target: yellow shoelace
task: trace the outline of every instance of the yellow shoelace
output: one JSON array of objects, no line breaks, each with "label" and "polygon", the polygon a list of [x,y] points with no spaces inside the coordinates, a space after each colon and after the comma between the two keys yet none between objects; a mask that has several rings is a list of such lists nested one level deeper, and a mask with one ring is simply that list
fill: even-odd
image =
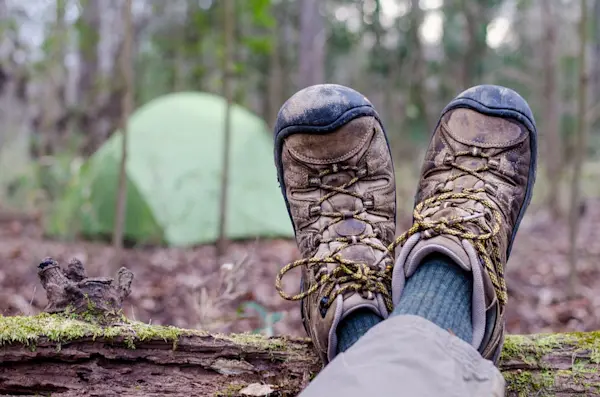
[{"label": "yellow shoelace", "polygon": [[[455,192],[440,186],[437,190],[438,194],[426,199],[415,206],[413,214],[414,223],[410,229],[398,237],[387,249],[391,252],[398,246],[402,246],[411,236],[418,232],[423,232],[425,237],[444,234],[453,236],[469,241],[475,248],[480,257],[489,276],[501,306],[506,304],[508,298],[503,265],[497,239],[502,223],[502,215],[493,202],[477,195],[481,193],[493,193],[496,189],[495,184],[485,179],[481,173],[499,168],[498,162],[474,146],[470,151],[463,151],[447,154],[443,164],[449,167],[461,171],[447,178],[446,183],[451,182],[468,175],[472,176],[484,183],[484,188],[479,189],[469,188],[464,189],[460,192]],[[478,212],[471,208],[460,207],[471,214],[465,217],[445,218],[433,221],[426,221],[424,214],[429,209],[453,204],[453,200],[466,200],[478,202],[491,212],[491,225],[483,220],[485,214]],[[466,156],[473,158],[481,158],[487,160],[486,164],[476,169],[471,169],[456,163],[456,158]],[[469,223],[473,224],[483,233],[473,233],[465,225]],[[447,123],[442,119],[441,128],[450,131]],[[446,147],[451,147],[442,133],[441,139],[445,141]]]},{"label": "yellow shoelace", "polygon": [[[391,296],[391,274],[393,259],[389,254],[388,248],[383,245],[373,243],[368,240],[379,236],[375,233],[350,237],[338,237],[330,239],[321,239],[320,243],[336,242],[341,243],[337,248],[327,255],[321,258],[304,258],[288,264],[281,269],[276,277],[275,286],[280,295],[286,300],[299,301],[323,288],[323,297],[320,303],[325,311],[334,301],[338,295],[353,291],[370,296],[377,293],[382,295],[387,308],[390,312],[393,308]],[[323,170],[313,182],[314,186],[329,192],[319,199],[314,206],[316,208],[336,194],[346,194],[364,200],[363,195],[350,190],[350,188],[366,175],[366,170],[350,166],[335,166],[331,169]],[[312,284],[308,289],[295,295],[290,295],[283,290],[282,283],[283,276],[293,269],[301,266],[318,267],[317,276],[317,282]],[[339,252],[352,244],[363,244],[385,253],[388,263],[383,270],[368,264],[342,258]],[[331,218],[331,222],[324,226],[316,234],[321,235],[324,230],[345,219],[352,218],[370,224],[369,220],[361,216],[360,210],[352,212],[319,212],[321,216]],[[332,186],[321,183],[322,177],[340,171],[354,171],[356,176],[341,186]],[[329,272],[325,271],[328,264],[336,264],[335,268]],[[335,287],[341,285],[340,289]]]},{"label": "yellow shoelace", "polygon": [[[485,189],[465,189],[462,193],[446,192],[422,201],[415,207],[413,215],[414,219],[413,227],[398,237],[389,247],[390,251],[403,244],[413,235],[418,232],[423,232],[430,236],[437,235],[451,235],[460,239],[464,239],[472,243],[480,257],[495,289],[499,301],[503,306],[507,301],[507,289],[504,277],[504,267],[501,260],[500,252],[495,237],[499,234],[502,221],[501,214],[492,202],[477,195],[485,192]],[[466,199],[476,201],[491,210],[494,222],[491,227],[481,219],[484,215],[475,213],[471,216],[451,218],[444,218],[433,221],[426,221],[422,213],[430,208],[438,206],[455,199]],[[464,225],[469,222],[476,224],[484,233],[479,234],[469,231]]]},{"label": "yellow shoelace", "polygon": [[[343,243],[328,255],[321,258],[304,258],[288,264],[279,271],[275,284],[277,290],[284,299],[296,301],[304,299],[324,287],[322,303],[324,309],[328,308],[338,295],[351,291],[370,294],[375,293],[381,294],[389,311],[394,310],[391,298],[391,278],[393,267],[393,253],[396,248],[403,245],[413,235],[421,231],[427,237],[443,234],[466,240],[472,243],[484,264],[500,303],[504,305],[507,301],[507,289],[504,277],[504,269],[497,239],[502,223],[502,215],[493,202],[477,195],[488,192],[485,188],[477,189],[468,188],[456,193],[439,187],[438,194],[416,204],[413,214],[414,222],[410,229],[398,237],[387,247],[370,242],[366,239],[380,237],[375,234],[357,236],[353,238],[342,237],[320,241],[321,243],[338,242]],[[472,214],[465,217],[444,218],[433,221],[426,220],[424,214],[427,210],[445,205],[455,200],[465,199],[480,203],[492,212],[491,226],[482,219],[486,216],[469,208],[461,207]],[[291,270],[301,266],[313,267],[318,266],[322,271],[328,263],[338,265],[330,272],[317,272],[317,281],[306,290],[294,295],[287,294],[283,289],[281,284],[283,276]],[[388,263],[383,270],[376,269],[377,263],[371,265],[343,259],[339,252],[350,245],[358,243],[365,244],[384,253],[380,262],[387,259]],[[490,160],[488,156],[475,147],[472,151],[457,152],[444,164],[462,171],[448,178],[447,183],[469,174],[493,187],[480,173],[492,169],[488,164],[477,169],[469,169],[453,161],[460,156],[478,157]],[[313,185],[330,192],[317,201],[318,206],[336,194],[347,194],[362,199],[361,195],[348,189],[360,179],[358,172],[356,177],[339,187],[317,183]],[[368,223],[370,222],[357,212],[349,213],[323,212],[319,215],[332,218],[332,222],[322,228],[317,234],[321,234],[326,228],[349,217]],[[341,167],[322,171],[318,178],[340,170],[360,171],[355,167]],[[468,222],[474,224],[483,233],[474,233],[465,226]],[[334,287],[345,284],[339,288]]]}]

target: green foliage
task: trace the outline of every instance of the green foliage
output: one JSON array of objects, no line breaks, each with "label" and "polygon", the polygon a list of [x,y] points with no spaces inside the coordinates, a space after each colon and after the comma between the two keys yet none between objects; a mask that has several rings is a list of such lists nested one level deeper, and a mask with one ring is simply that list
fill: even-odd
[{"label": "green foliage", "polygon": [[273,28],[275,25],[275,20],[272,14],[271,9],[271,0],[247,0],[243,2],[243,6],[248,8],[242,8],[242,13],[244,9],[251,11],[253,25],[259,28]]}]

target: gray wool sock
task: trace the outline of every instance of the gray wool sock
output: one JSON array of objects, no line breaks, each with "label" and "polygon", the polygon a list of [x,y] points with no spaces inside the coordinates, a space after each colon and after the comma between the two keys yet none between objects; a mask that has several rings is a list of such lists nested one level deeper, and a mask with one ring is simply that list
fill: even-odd
[{"label": "gray wool sock", "polygon": [[345,351],[349,348],[371,328],[381,322],[382,318],[370,310],[368,309],[358,309],[350,314],[341,321],[336,330],[338,339],[337,352],[341,353]]},{"label": "gray wool sock", "polygon": [[413,275],[407,279],[400,301],[391,315],[416,315],[422,317],[451,332],[468,343],[472,342],[473,331],[472,326],[472,296],[473,290],[471,273],[462,269],[449,258],[440,254],[436,254],[426,257]]}]

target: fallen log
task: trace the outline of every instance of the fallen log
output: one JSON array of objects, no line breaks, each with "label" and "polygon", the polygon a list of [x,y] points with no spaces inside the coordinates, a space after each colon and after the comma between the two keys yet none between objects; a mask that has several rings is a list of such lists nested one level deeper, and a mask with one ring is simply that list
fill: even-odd
[{"label": "fallen log", "polygon": [[[31,317],[0,317],[0,394],[70,396],[249,396],[257,395],[296,396],[320,370],[321,366],[307,339],[281,337],[268,338],[258,335],[212,335],[198,331],[151,325],[126,320],[105,326],[69,318],[62,314],[43,314]],[[507,396],[587,396],[600,395],[600,332],[507,337],[500,367],[507,381]]]},{"label": "fallen log", "polygon": [[[321,369],[321,364],[314,354],[309,339],[277,337],[268,338],[250,334],[228,335],[211,335],[202,331],[146,324],[128,320],[119,311],[121,302],[129,293],[133,275],[124,267],[119,271],[116,286],[110,278],[86,278],[82,263],[72,261],[67,270],[63,270],[49,257],[39,265],[39,277],[48,294],[49,303],[45,313],[30,317],[0,317],[0,395],[104,396],[296,396]],[[507,383],[507,396],[600,396],[600,332],[590,332],[507,337],[500,364]]]},{"label": "fallen log", "polygon": [[105,326],[69,318],[62,315],[45,313],[32,317],[0,317],[0,394],[74,396],[221,396],[265,395],[269,393],[253,394],[251,384],[259,384],[259,390],[272,391],[271,395],[289,396],[296,395],[320,369],[319,361],[312,353],[308,340],[289,338],[265,338],[259,335],[210,335],[201,331],[185,330],[169,327],[150,325],[126,320]]},{"label": "fallen log", "polygon": [[600,396],[600,331],[554,334],[544,334],[524,336],[516,335],[507,336],[499,366],[507,383],[507,396]]}]

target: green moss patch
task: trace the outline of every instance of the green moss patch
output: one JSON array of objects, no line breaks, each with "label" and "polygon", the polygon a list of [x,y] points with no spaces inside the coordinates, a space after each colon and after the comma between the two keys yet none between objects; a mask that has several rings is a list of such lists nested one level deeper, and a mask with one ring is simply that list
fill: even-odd
[{"label": "green moss patch", "polygon": [[223,335],[221,334],[214,336],[218,338],[228,340],[236,344],[255,348],[261,350],[287,350],[288,344],[286,338],[282,337],[278,337],[266,338],[265,336],[258,334],[243,333],[239,334]]},{"label": "green moss patch", "polygon": [[503,373],[507,384],[507,392],[518,395],[519,397],[538,396],[543,396],[552,395],[551,391],[555,383],[554,377],[551,372],[533,373],[526,370],[518,370],[513,372]]},{"label": "green moss patch", "polygon": [[600,361],[600,331],[592,332],[578,332],[559,334],[545,334],[533,337],[517,335],[510,335],[506,337],[501,357],[501,359],[507,361],[516,358],[520,359],[527,363],[536,364],[542,357],[550,352],[554,349],[561,346],[573,346],[579,351],[587,351],[591,352],[592,360]]},{"label": "green moss patch", "polygon": [[181,330],[175,327],[152,325],[125,319],[113,325],[103,326],[97,323],[83,321],[73,316],[58,314],[51,314],[43,313],[35,316],[14,316],[8,317],[0,316],[0,345],[12,344],[35,345],[40,338],[46,338],[52,342],[61,343],[88,337],[95,338],[113,339],[121,337],[126,340],[131,347],[135,347],[135,342],[156,339],[161,339],[167,342],[176,343],[181,335],[204,334],[200,331]]},{"label": "green moss patch", "polygon": [[[553,396],[556,385],[561,385],[560,388],[568,387],[583,393],[597,393],[600,388],[600,383],[594,382],[594,375],[599,370],[600,354],[600,331],[593,332],[577,332],[562,334],[548,334],[533,336],[534,337],[514,335],[507,336],[502,355],[502,360],[507,362],[514,358],[531,365],[531,370],[519,369],[521,370],[505,371],[503,374],[507,383],[507,390],[511,395],[526,396],[534,395],[539,396]],[[573,353],[571,368],[562,370],[545,369],[543,357],[560,348]]]},{"label": "green moss patch", "polygon": [[[207,332],[199,330],[189,330],[168,326],[152,325],[130,320],[123,316],[119,316],[119,321],[107,325],[99,318],[86,314],[80,315],[72,313],[51,314],[43,313],[35,316],[14,316],[8,317],[0,316],[0,345],[19,344],[30,346],[35,346],[41,338],[57,343],[64,343],[82,338],[103,339],[109,340],[118,339],[123,341],[131,348],[135,348],[135,343],[153,340],[163,340],[167,342],[173,342],[174,347],[181,336],[211,336]],[[233,343],[243,348],[270,351],[293,350],[302,349],[304,345],[296,343],[290,343],[286,337],[267,338],[259,334],[247,334],[214,335],[214,338]]]}]

